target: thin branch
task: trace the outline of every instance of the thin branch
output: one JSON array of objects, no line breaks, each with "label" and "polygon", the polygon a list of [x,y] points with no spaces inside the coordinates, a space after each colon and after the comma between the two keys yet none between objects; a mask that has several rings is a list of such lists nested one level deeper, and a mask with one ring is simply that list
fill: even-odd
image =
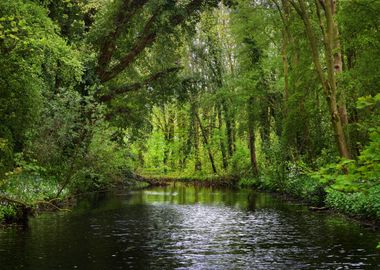
[{"label": "thin branch", "polygon": [[319,0],[315,0],[315,2],[319,24],[322,34],[324,38],[325,39],[326,39],[326,35],[324,27],[323,22],[321,15],[321,5],[320,7],[321,1]]},{"label": "thin branch", "polygon": [[53,205],[53,201],[55,201],[55,199],[48,201],[36,201],[32,203],[27,203],[20,200],[15,199],[7,196],[2,195],[1,197],[0,195],[0,201],[19,205],[26,208],[30,208],[37,205],[48,205],[53,208],[60,211],[64,210],[65,211],[71,211],[68,209],[61,208],[54,204]]},{"label": "thin branch", "polygon": [[23,206],[24,207],[29,207],[30,205],[22,201],[15,199],[2,195],[1,197],[0,195],[0,201],[11,203]]},{"label": "thin branch", "polygon": [[294,8],[300,17],[303,18],[303,14],[299,6],[297,6],[297,5],[293,0],[289,0],[290,3]]},{"label": "thin branch", "polygon": [[278,9],[278,11],[281,18],[281,20],[286,28],[287,25],[286,20],[279,4],[276,0],[270,0],[275,4],[277,11]]},{"label": "thin branch", "polygon": [[69,212],[72,210],[65,208],[61,208],[56,205],[50,201],[38,201],[33,203],[35,204],[33,205],[47,205],[55,209],[56,210],[61,211],[65,211]]}]

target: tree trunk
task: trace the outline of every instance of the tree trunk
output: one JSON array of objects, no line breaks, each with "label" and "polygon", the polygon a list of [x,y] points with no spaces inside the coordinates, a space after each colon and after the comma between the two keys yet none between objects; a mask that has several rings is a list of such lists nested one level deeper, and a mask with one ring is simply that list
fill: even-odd
[{"label": "tree trunk", "polygon": [[340,47],[339,34],[337,23],[334,18],[336,9],[334,0],[325,0],[325,12],[327,29],[325,46],[328,76],[328,78],[332,101],[333,101],[330,105],[333,120],[336,138],[339,144],[339,150],[342,157],[349,159],[351,158],[347,142],[347,138],[344,129],[348,122],[347,113],[344,97],[344,92],[341,90],[338,97],[338,104],[336,98],[338,94],[337,79],[335,75],[342,72],[342,59]]},{"label": "tree trunk", "polygon": [[284,76],[284,98],[285,110],[285,114],[287,114],[287,105],[289,97],[289,65],[287,59],[287,52],[288,40],[287,35],[284,30],[283,32],[282,55],[283,68]]},{"label": "tree trunk", "polygon": [[258,176],[259,175],[259,171],[258,169],[256,153],[255,138],[255,132],[253,127],[252,124],[249,128],[249,142],[250,156],[252,171],[254,176]]},{"label": "tree trunk", "polygon": [[139,142],[138,151],[138,163],[140,167],[140,168],[144,168],[145,161],[144,160],[144,150],[146,150],[144,144],[141,142]]},{"label": "tree trunk", "polygon": [[195,114],[197,121],[198,119],[199,126],[203,137],[204,145],[207,150],[209,158],[212,168],[214,174],[217,174],[217,172],[215,164],[213,155],[211,151],[207,136],[207,133],[203,126],[200,118],[198,114],[198,113]]},{"label": "tree trunk", "polygon": [[191,104],[191,120],[193,128],[193,132],[192,132],[194,143],[193,142],[194,148],[194,158],[195,162],[194,167],[195,171],[201,171],[202,169],[202,164],[199,155],[199,124],[196,118],[197,113],[197,109],[195,105],[196,104]]},{"label": "tree trunk", "polygon": [[223,102],[223,106],[225,114],[226,131],[227,139],[227,146],[228,154],[230,158],[233,156],[234,150],[234,143],[233,132],[233,128],[231,116],[227,104],[226,106],[226,102]]},{"label": "tree trunk", "polygon": [[333,39],[337,37],[334,33],[334,22],[332,14],[332,0],[324,0],[324,6],[326,21],[326,30],[320,14],[320,7],[321,3],[317,0],[316,0],[317,12],[321,30],[323,35],[323,39],[325,51],[325,57],[327,65],[327,79],[324,73],[320,60],[319,52],[317,44],[318,41],[311,24],[306,5],[304,0],[298,0],[299,6],[292,0],[290,2],[301,18],[304,24],[307,38],[308,38],[313,60],[319,79],[320,79],[329,108],[332,125],[334,132],[337,147],[341,156],[350,160],[351,156],[348,147],[347,141],[342,122],[340,116],[337,103],[337,88],[334,64],[334,50],[336,43]]},{"label": "tree trunk", "polygon": [[248,120],[248,141],[250,153],[250,157],[252,170],[254,176],[258,176],[259,174],[259,172],[257,162],[256,151],[255,138],[254,121],[254,117],[252,112],[251,109],[253,98],[250,98],[250,104],[251,106],[248,106],[249,115]]},{"label": "tree trunk", "polygon": [[220,139],[219,137],[220,143],[220,150],[221,150],[223,167],[225,169],[229,168],[228,167],[228,163],[226,150],[224,140],[222,134],[223,122],[222,115],[222,111],[220,107],[218,107],[218,127],[220,135]]}]

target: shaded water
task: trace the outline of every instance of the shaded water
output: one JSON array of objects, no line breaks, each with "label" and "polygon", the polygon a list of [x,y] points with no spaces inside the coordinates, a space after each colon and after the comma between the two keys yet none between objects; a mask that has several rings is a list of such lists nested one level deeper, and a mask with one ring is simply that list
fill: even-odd
[{"label": "shaded water", "polygon": [[0,232],[0,269],[175,269],[380,269],[380,253],[374,249],[380,239],[380,234],[362,228],[357,224],[336,216],[308,211],[306,207],[283,201],[268,194],[244,190],[238,191],[191,187],[178,184],[174,186],[127,192],[123,194],[108,194],[84,200],[71,213],[45,214],[30,220],[30,228],[24,231],[12,227]]}]

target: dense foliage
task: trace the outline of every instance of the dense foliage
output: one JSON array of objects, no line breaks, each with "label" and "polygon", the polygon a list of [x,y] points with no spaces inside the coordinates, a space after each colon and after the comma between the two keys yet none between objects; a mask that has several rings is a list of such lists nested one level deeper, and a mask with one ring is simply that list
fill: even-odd
[{"label": "dense foliage", "polygon": [[240,179],[240,184],[285,192],[318,205],[325,205],[350,214],[380,219],[380,111],[380,43],[379,24],[380,2],[370,0],[329,1],[325,0],[236,0],[232,1],[190,0],[177,1],[155,0],[2,0],[0,7],[0,219],[17,215],[14,205],[30,206],[39,201],[53,200],[81,192],[104,189],[125,181],[132,172],[146,176],[164,176],[194,178],[232,176]]}]

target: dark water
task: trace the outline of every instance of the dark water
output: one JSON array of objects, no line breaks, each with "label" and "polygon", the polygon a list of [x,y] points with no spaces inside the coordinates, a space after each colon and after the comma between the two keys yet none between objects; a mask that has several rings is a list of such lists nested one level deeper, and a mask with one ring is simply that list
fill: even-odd
[{"label": "dark water", "polygon": [[19,229],[9,228],[0,232],[0,269],[195,269],[380,269],[380,253],[374,249],[380,239],[380,233],[372,232],[342,218],[323,213],[310,212],[303,206],[285,202],[268,194],[257,193],[250,191],[217,190],[177,185],[176,187],[156,188],[148,190],[128,192],[124,194],[109,194],[83,200],[72,213],[45,214],[31,220],[29,229],[23,231]]}]

